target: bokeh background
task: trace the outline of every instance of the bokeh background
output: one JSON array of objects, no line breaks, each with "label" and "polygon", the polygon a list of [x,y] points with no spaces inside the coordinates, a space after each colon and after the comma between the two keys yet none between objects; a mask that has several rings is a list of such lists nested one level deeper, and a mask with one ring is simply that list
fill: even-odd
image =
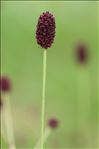
[{"label": "bokeh background", "polygon": [[[37,21],[40,14],[45,11],[50,11],[55,15],[56,21],[56,35],[54,43],[52,47],[48,49],[47,62],[47,80],[46,91],[45,128],[47,123],[48,119],[54,117],[58,119],[59,123],[59,127],[51,133],[44,146],[44,149],[53,149],[60,148],[58,149],[81,148],[98,148],[99,139],[98,134],[98,64],[98,38],[97,34],[98,28],[98,2],[90,2],[82,1],[74,2],[76,1],[64,2],[42,1],[37,2],[29,1],[2,1],[1,14],[1,47],[2,69],[2,75],[6,75],[10,77],[12,82],[11,102],[14,125],[16,144],[17,148],[22,149],[28,149],[33,148],[37,141],[40,136],[41,122],[41,110],[42,78],[43,56],[43,49],[36,43],[35,34]],[[81,64],[76,60],[74,47],[76,43],[80,43],[78,42],[83,41],[88,44],[89,50],[89,58],[87,64]],[[2,145],[3,149],[7,148],[3,140]]]}]

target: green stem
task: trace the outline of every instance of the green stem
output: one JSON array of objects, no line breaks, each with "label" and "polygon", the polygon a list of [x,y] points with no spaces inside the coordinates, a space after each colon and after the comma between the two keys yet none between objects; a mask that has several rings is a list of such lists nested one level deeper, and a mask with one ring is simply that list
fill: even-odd
[{"label": "green stem", "polygon": [[45,111],[45,97],[46,83],[46,71],[47,57],[47,50],[44,50],[43,57],[43,80],[42,93],[42,110],[41,123],[41,149],[43,149],[44,135],[44,125]]}]

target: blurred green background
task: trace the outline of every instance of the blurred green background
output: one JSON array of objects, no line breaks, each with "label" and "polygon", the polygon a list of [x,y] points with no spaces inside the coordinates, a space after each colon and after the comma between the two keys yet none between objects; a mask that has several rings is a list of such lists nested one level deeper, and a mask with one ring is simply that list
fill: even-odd
[{"label": "blurred green background", "polygon": [[[7,75],[12,79],[13,89],[11,93],[11,100],[13,115],[16,142],[17,148],[23,149],[26,148],[33,148],[38,139],[40,135],[41,123],[41,103],[42,85],[43,49],[37,45],[35,37],[36,25],[40,14],[45,11],[50,11],[55,15],[56,21],[56,35],[54,43],[50,49],[48,49],[47,64],[47,78],[46,95],[45,126],[48,120],[48,119],[53,117],[57,118],[59,122],[59,126],[56,130],[52,132],[45,144],[45,149],[53,149],[57,148],[61,149],[72,148],[92,148],[94,149],[99,147],[98,144],[98,104],[97,79],[98,63],[97,59],[98,47],[98,38],[97,34],[98,24],[98,2],[91,2],[81,1],[77,2],[73,1],[69,2],[51,2],[16,1],[2,1],[1,18],[1,42],[2,74]],[[85,41],[89,46],[89,53],[90,57],[86,65],[82,65],[78,64],[75,58],[74,48],[75,44],[80,41]],[[6,148],[4,142],[2,142],[3,148]]]}]

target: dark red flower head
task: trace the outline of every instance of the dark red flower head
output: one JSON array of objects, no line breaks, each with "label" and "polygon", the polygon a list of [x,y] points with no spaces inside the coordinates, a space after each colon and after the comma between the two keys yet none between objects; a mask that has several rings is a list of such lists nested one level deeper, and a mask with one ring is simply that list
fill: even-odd
[{"label": "dark red flower head", "polygon": [[1,76],[0,79],[0,91],[7,92],[9,92],[11,89],[11,83],[8,77],[4,76]]},{"label": "dark red flower head", "polygon": [[55,19],[53,15],[54,14],[52,14],[48,12],[45,12],[41,14],[38,20],[36,32],[36,38],[37,42],[41,47],[45,49],[50,48],[54,40],[55,34],[55,30],[56,26],[55,23]]},{"label": "dark red flower head", "polygon": [[76,50],[76,57],[78,61],[78,62],[82,63],[86,63],[88,59],[88,46],[84,43],[79,43],[78,45],[77,43]]},{"label": "dark red flower head", "polygon": [[49,127],[53,129],[57,128],[58,126],[58,121],[54,118],[53,118],[49,120],[48,123]]}]

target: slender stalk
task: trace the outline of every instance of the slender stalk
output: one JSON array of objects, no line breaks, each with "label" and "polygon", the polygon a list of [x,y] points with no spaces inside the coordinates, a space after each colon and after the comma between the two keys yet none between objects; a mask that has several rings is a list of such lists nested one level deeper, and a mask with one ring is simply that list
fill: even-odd
[{"label": "slender stalk", "polygon": [[42,93],[42,109],[41,122],[41,149],[43,149],[44,135],[44,124],[45,110],[45,97],[46,83],[46,70],[47,56],[47,50],[44,50],[43,57],[43,80]]},{"label": "slender stalk", "polygon": [[6,142],[4,143],[7,143],[6,137],[4,131],[2,129],[1,132],[0,131],[2,139]]},{"label": "slender stalk", "polygon": [[3,112],[3,116],[5,124],[5,127],[7,135],[7,139],[9,147],[9,149],[16,149],[15,145],[14,136],[13,127],[12,120],[12,116],[10,106],[9,96],[7,93],[4,97],[4,101],[3,99],[4,103]]},{"label": "slender stalk", "polygon": [[8,145],[8,141],[7,140],[6,135],[3,129],[1,127],[1,133],[0,131],[1,135],[0,133],[1,136],[0,140],[1,138],[0,142],[1,140],[1,146],[0,146],[2,149],[2,139],[6,145]]},{"label": "slender stalk", "polygon": [[[91,90],[90,86],[91,88],[90,83],[90,78],[91,80],[88,68],[87,69],[84,64],[84,67],[83,65],[79,67],[77,74],[77,82],[78,98],[78,110],[77,108],[78,114],[78,132],[82,130],[82,131],[86,131],[86,136],[88,136],[90,131],[89,121],[90,115],[91,106],[90,99],[90,90]],[[89,137],[91,137],[90,135]]]},{"label": "slender stalk", "polygon": [[[99,50],[99,44],[98,39],[99,41],[99,0],[98,2],[98,19],[97,28],[98,32],[97,37],[97,78],[98,81],[99,72],[99,66],[98,68],[99,60],[99,53],[98,48]],[[97,120],[98,120],[97,124],[99,124],[99,116],[98,118],[99,112],[99,91],[98,93],[99,87],[99,82],[97,81],[97,106],[98,104],[97,109]],[[98,148],[99,146],[99,125],[97,126],[98,128],[97,127],[98,132],[97,130],[98,134],[97,133],[98,140]]]},{"label": "slender stalk", "polygon": [[[0,131],[2,139],[3,139],[6,144],[8,144],[5,132],[4,129],[5,131],[3,123],[3,108],[2,106],[1,113],[1,131]],[[1,145],[2,147],[2,143],[1,141]]]},{"label": "slender stalk", "polygon": [[[51,133],[51,129],[48,127],[47,127],[44,132],[43,138],[43,142],[42,143],[44,144],[48,138]],[[41,141],[41,137],[37,142],[34,148],[35,149],[39,149],[40,147]]]}]

